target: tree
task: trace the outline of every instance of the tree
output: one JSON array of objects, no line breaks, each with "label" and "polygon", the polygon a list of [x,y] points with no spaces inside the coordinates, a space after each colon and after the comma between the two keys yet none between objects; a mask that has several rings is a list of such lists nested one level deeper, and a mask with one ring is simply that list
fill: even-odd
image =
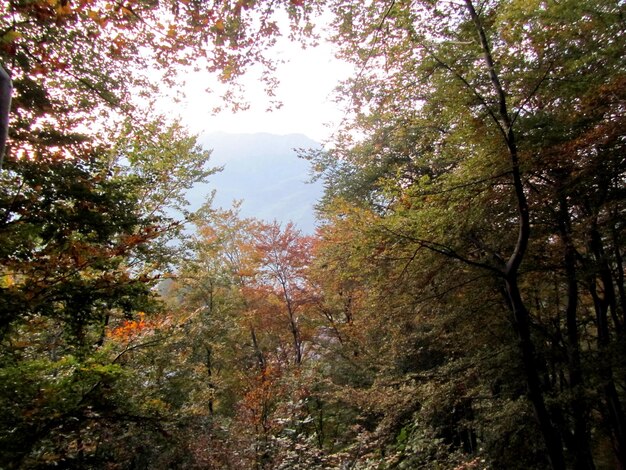
[{"label": "tree", "polygon": [[[97,442],[115,428],[145,424],[158,434],[161,422],[149,408],[144,415],[138,402],[123,399],[123,386],[131,373],[120,360],[127,352],[113,349],[107,333],[144,312],[150,314],[158,311],[160,305],[153,288],[171,260],[172,251],[165,246],[180,224],[166,216],[163,210],[177,200],[183,188],[204,176],[208,171],[187,172],[186,168],[202,168],[209,154],[193,147],[179,131],[175,136],[168,130],[170,148],[155,145],[151,150],[141,147],[150,156],[170,149],[179,156],[159,161],[172,187],[166,192],[140,172],[141,164],[130,170],[109,159],[106,148],[86,159],[42,158],[35,160],[9,161],[3,171],[0,230],[4,241],[0,255],[0,373],[5,379],[0,397],[7,410],[0,427],[0,437],[4,447],[3,464],[15,468],[29,468],[45,461],[81,465],[88,461],[106,461]],[[143,194],[159,200],[159,208],[140,204]],[[141,156],[126,153],[127,160],[141,162]],[[113,455],[120,449],[107,450]]]},{"label": "tree", "polygon": [[2,166],[2,162],[4,158],[7,136],[8,138],[8,127],[12,88],[12,83],[6,71],[0,65],[0,169]]},{"label": "tree", "polygon": [[267,293],[279,300],[288,323],[288,328],[292,337],[294,361],[296,365],[301,364],[305,353],[305,338],[302,323],[302,310],[312,301],[307,290],[306,270],[310,264],[311,239],[301,235],[290,222],[283,230],[278,223],[274,223],[263,227],[256,236],[256,247],[259,265],[259,275],[256,281],[259,288],[264,287],[268,289]]},{"label": "tree", "polygon": [[[369,204],[381,217],[378,225],[408,251],[407,273],[423,259],[419,252],[426,250],[443,257],[457,272],[477,270],[495,280],[492,290],[501,296],[500,315],[509,310],[527,390],[552,468],[594,468],[592,434],[605,425],[615,445],[615,456],[623,464],[621,433],[623,415],[610,360],[602,362],[601,372],[586,369],[593,353],[583,354],[584,337],[596,336],[589,328],[588,305],[594,304],[599,352],[620,338],[620,307],[611,292],[617,293],[622,265],[618,239],[608,234],[620,232],[609,213],[621,213],[622,195],[611,190],[623,182],[623,160],[615,153],[623,136],[616,129],[623,86],[621,6],[606,2],[587,2],[572,4],[519,4],[515,2],[487,2],[477,5],[469,0],[460,5],[437,2],[397,2],[335,6],[336,42],[343,47],[343,56],[354,61],[362,72],[344,88],[354,115],[353,126],[327,159],[317,160],[326,171],[329,194],[338,194],[352,201]],[[599,218],[586,219],[592,201],[604,201],[609,192],[612,207],[602,219],[607,235],[593,234]],[[603,396],[603,426],[591,420],[589,393]],[[581,285],[589,284],[588,268],[593,272],[588,300],[579,303]],[[587,201],[587,209],[577,208],[572,188]],[[544,286],[556,268],[555,289],[549,292]],[[354,129],[365,137],[354,145],[350,132]],[[612,247],[607,249],[593,244],[602,239]],[[595,173],[606,177],[601,190]],[[609,297],[596,296],[599,284]],[[584,259],[601,260],[604,269]],[[437,276],[448,287],[452,279]]]},{"label": "tree", "polygon": [[[163,338],[156,323],[136,319],[141,311],[153,316],[160,307],[152,287],[173,262],[171,240],[183,225],[170,217],[173,209],[188,215],[183,193],[213,171],[206,168],[207,156],[175,121],[171,126],[161,117],[144,116],[160,87],[175,85],[178,68],[201,65],[218,74],[223,82],[234,82],[252,64],[262,63],[266,71],[273,63],[263,55],[281,31],[273,7],[242,2],[196,2],[22,1],[10,1],[0,7],[0,62],[15,86],[9,125],[9,152],[2,185],[4,213],[0,229],[7,238],[0,257],[2,282],[0,326],[3,358],[0,372],[7,380],[0,397],[8,412],[0,430],[7,466],[27,468],[50,464],[81,467],[115,462],[135,466],[165,466],[181,462],[181,443],[168,447],[166,440],[172,422],[201,428],[208,420],[189,418],[205,401],[211,412],[215,387],[200,385],[193,364],[185,363],[185,374],[169,376],[162,371],[173,366],[144,351],[159,344],[161,351],[186,352],[188,345],[172,330]],[[308,34],[306,24],[311,7],[285,1],[282,10]],[[202,351],[200,340],[191,349],[196,359],[206,352],[206,373],[213,374],[211,349]],[[153,451],[140,444],[141,428],[157,443]],[[270,93],[275,83],[270,74],[263,74]],[[231,87],[226,98],[236,107],[238,102]],[[183,375],[193,380],[184,386]],[[128,439],[115,439],[116,431]]]},{"label": "tree", "polygon": [[[519,371],[507,345],[511,340],[506,321],[493,318],[492,311],[505,308],[485,275],[470,269],[459,269],[444,258],[426,249],[419,249],[397,237],[383,218],[371,209],[336,202],[328,225],[322,227],[315,255],[314,278],[322,293],[319,309],[326,322],[323,362],[329,364],[325,377],[332,385],[326,389],[327,415],[338,414],[346,426],[357,422],[359,433],[352,426],[340,432],[336,444],[344,446],[354,460],[362,464],[404,465],[410,468],[430,466],[455,467],[482,458],[479,448],[488,448],[493,443],[490,429],[502,424],[484,411],[497,408],[502,414],[501,421],[528,411],[519,402],[519,381],[514,377]],[[531,450],[536,429],[517,420],[512,429],[500,428],[500,433],[526,436],[529,440],[518,446],[512,459],[493,462],[494,466],[527,468],[538,466]],[[513,390],[488,400],[490,382],[496,382],[506,361],[508,368],[515,368],[506,382]],[[352,416],[345,416],[346,410],[352,410]]]},{"label": "tree", "polygon": [[[183,69],[205,68],[225,82],[234,82],[254,64],[262,64],[262,77],[271,92],[276,80],[270,73],[274,63],[264,54],[282,32],[279,17],[285,14],[295,25],[290,34],[295,37],[298,29],[303,39],[311,32],[307,21],[313,7],[300,2],[283,1],[280,5],[263,5],[252,2],[194,2],[170,0],[164,2],[136,1],[127,2],[86,0],[30,1],[13,0],[3,3],[0,12],[0,62],[12,78],[15,91],[10,126],[12,157],[28,153],[41,154],[57,148],[80,148],[97,135],[100,141],[107,141],[107,136],[97,132],[102,125],[124,116],[138,119],[160,91],[178,85],[178,73]],[[237,108],[236,86],[227,91],[227,99]]]},{"label": "tree", "polygon": [[[315,326],[311,311],[313,299],[306,274],[309,268],[311,237],[302,236],[291,223],[282,228],[279,224],[239,218],[236,207],[229,210],[211,209],[209,203],[194,217],[199,230],[188,242],[188,255],[176,276],[170,293],[173,306],[190,319],[185,344],[196,352],[188,361],[204,364],[213,392],[213,399],[209,405],[212,420],[227,433],[211,432],[211,440],[221,446],[220,465],[235,465],[263,468],[286,468],[325,458],[315,444],[311,404],[315,370]],[[297,450],[307,448],[306,454]]]},{"label": "tree", "polygon": [[[115,461],[135,466],[166,466],[177,463],[265,468],[330,466],[475,468],[484,462],[495,468],[618,468],[626,466],[624,307],[624,43],[623,4],[601,0],[549,2],[489,1],[285,2],[270,4],[243,2],[71,2],[9,1],[1,21],[1,55],[16,87],[9,168],[5,175],[2,270],[2,404],[8,411],[0,437],[9,454],[6,465],[36,466],[48,462],[79,466]],[[271,73],[271,62],[263,54],[280,32],[278,12],[287,11],[295,31],[308,35],[310,15],[323,10],[334,14],[334,40],[360,72],[340,90],[352,120],[329,153],[310,154],[328,188],[319,209],[326,222],[315,242],[286,227],[240,219],[235,212],[203,209],[174,287],[170,317],[150,316],[158,308],[150,285],[169,260],[165,233],[179,225],[168,219],[168,209],[184,210],[183,191],[209,171],[203,168],[206,157],[175,123],[162,134],[157,120],[139,119],[131,93],[154,85],[148,74],[154,64],[164,66],[163,81],[174,80],[173,68],[201,56],[223,81],[235,80],[256,61]],[[83,132],[102,109],[118,134]],[[203,442],[190,448],[175,430],[184,425],[201,433]],[[157,442],[158,452],[141,447],[143,430]],[[127,69],[138,72],[124,82]],[[129,439],[110,439],[116,431]]]},{"label": "tree", "polygon": [[4,186],[2,231],[4,235],[2,262],[2,339],[3,373],[15,377],[12,386],[3,390],[3,400],[16,402],[2,426],[6,462],[17,463],[27,457],[36,446],[76,411],[55,408],[68,401],[77,405],[84,401],[82,396],[63,399],[54,395],[56,387],[45,375],[59,368],[68,372],[53,372],[51,377],[69,374],[68,380],[58,384],[61,397],[66,386],[71,394],[73,361],[88,361],[92,356],[92,347],[102,343],[110,314],[130,315],[139,310],[150,310],[153,300],[149,288],[147,273],[132,274],[132,260],[141,258],[141,249],[161,231],[155,219],[146,219],[136,212],[131,198],[134,191],[132,182],[112,181],[106,178],[106,170],[94,162],[70,162],[39,161],[7,167],[11,180]]}]

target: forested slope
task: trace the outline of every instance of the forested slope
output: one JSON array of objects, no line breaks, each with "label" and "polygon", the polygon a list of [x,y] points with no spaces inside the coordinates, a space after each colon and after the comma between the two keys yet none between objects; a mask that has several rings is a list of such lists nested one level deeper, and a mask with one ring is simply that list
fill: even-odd
[{"label": "forested slope", "polygon": [[[255,2],[10,0],[0,9],[0,62],[14,81],[8,145],[0,180],[0,467],[9,469],[64,468],[196,468],[617,469],[626,467],[626,288],[624,280],[625,210],[625,3],[605,0],[519,1],[303,1]],[[179,70],[197,64],[235,86],[252,66],[262,67],[271,94],[273,65],[269,48],[280,33],[311,44],[317,40],[311,20],[319,16],[332,23],[326,28],[341,54],[359,72],[336,91],[346,122],[326,148],[302,151],[325,188],[318,206],[319,230],[305,236],[292,226],[242,216],[236,208],[204,206],[190,212],[184,196],[213,173],[209,156],[179,122],[150,112],[159,86],[175,87]]]}]

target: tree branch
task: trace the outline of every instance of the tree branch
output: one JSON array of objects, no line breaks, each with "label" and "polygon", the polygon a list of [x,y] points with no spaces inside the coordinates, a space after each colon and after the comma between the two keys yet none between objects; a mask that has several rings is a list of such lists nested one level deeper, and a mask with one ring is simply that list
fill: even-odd
[{"label": "tree branch", "polygon": [[9,119],[11,103],[12,87],[12,82],[10,77],[0,63],[0,172],[2,169],[2,165],[5,152],[8,135]]},{"label": "tree branch", "polygon": [[[409,235],[396,232],[385,225],[384,230],[397,237],[401,237],[419,245],[420,248],[425,248],[433,252],[461,262],[470,266],[486,270],[500,277],[505,274],[502,270],[488,264],[472,260],[458,253],[453,249],[443,244],[423,239],[413,237]],[[416,251],[414,255],[418,255]]]}]

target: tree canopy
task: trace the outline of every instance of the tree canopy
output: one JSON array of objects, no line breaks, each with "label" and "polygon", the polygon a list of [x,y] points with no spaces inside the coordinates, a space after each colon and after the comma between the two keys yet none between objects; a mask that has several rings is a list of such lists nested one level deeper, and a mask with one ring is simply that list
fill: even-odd
[{"label": "tree canopy", "polygon": [[[8,468],[282,468],[609,469],[626,467],[626,290],[624,278],[625,203],[624,110],[626,91],[624,2],[604,0],[519,1],[499,0],[350,2],[341,0],[257,2],[12,0],[1,7],[0,59],[14,83],[8,157],[0,175],[0,405],[0,466]],[[183,67],[202,67],[235,84],[255,64],[263,65],[269,93],[275,81],[270,47],[282,33],[299,40],[316,39],[315,18],[322,18],[341,57],[353,63],[357,73],[336,90],[347,117],[336,138],[321,150],[302,151],[326,186],[318,207],[319,229],[310,237],[291,225],[240,217],[238,207],[187,209],[186,190],[211,175],[209,155],[179,123],[148,111],[160,83],[173,88]]]}]

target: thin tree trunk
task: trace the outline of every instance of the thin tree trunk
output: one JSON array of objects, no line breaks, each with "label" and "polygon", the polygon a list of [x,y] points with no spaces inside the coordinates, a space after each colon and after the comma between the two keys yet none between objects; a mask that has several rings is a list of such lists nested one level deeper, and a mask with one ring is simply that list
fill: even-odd
[{"label": "thin tree trunk", "polygon": [[518,235],[516,244],[504,270],[506,290],[516,325],[526,382],[528,397],[534,409],[535,415],[542,434],[550,462],[554,470],[566,470],[562,442],[559,434],[553,425],[546,407],[538,373],[535,351],[530,332],[530,315],[523,301],[518,283],[520,265],[523,261],[530,237],[530,224],[529,209],[521,175],[515,134],[513,128],[513,123],[508,111],[506,94],[497,73],[485,30],[471,0],[465,0],[467,9],[476,29],[493,89],[497,97],[499,124],[508,152],[518,213]]},{"label": "thin tree trunk", "polygon": [[506,288],[516,325],[519,343],[525,375],[528,399],[531,403],[544,441],[551,465],[556,470],[566,470],[561,439],[559,434],[552,424],[544,399],[538,372],[535,350],[530,333],[530,316],[523,302],[517,282],[516,276],[506,278]]},{"label": "thin tree trunk", "polygon": [[257,363],[261,371],[264,372],[266,368],[265,358],[258,344],[256,333],[254,328],[251,324],[250,329],[251,337],[255,354],[257,359]]},{"label": "thin tree trunk", "polygon": [[0,64],[0,169],[1,171],[5,152],[7,139],[8,137],[9,119],[11,104],[12,86],[12,82],[8,74]]},{"label": "thin tree trunk", "polygon": [[573,396],[570,408],[573,416],[574,424],[572,448],[571,450],[574,457],[574,470],[595,470],[589,439],[588,418],[588,408],[585,402],[583,392],[583,376],[581,364],[577,315],[578,309],[578,281],[576,273],[576,251],[571,236],[571,227],[568,209],[565,200],[561,198],[558,216],[560,233],[564,248],[564,261],[567,284],[567,298],[565,310],[566,318],[567,346],[569,377],[569,388]]},{"label": "thin tree trunk", "polygon": [[[211,395],[215,391],[213,380],[212,359],[212,351],[209,345],[205,346],[206,356],[206,366],[208,381],[209,381],[208,386],[211,391]],[[211,396],[208,404],[209,410],[209,414],[213,416],[214,410],[214,405],[213,394]]]},{"label": "thin tree trunk", "polygon": [[289,294],[286,281],[282,276],[279,279],[281,285],[289,319],[290,331],[292,335],[295,354],[294,361],[296,365],[300,365],[302,361],[302,341],[300,331],[297,322],[295,307]]},{"label": "thin tree trunk", "polygon": [[626,469],[626,419],[615,383],[609,350],[611,343],[611,337],[608,316],[609,310],[614,311],[615,299],[612,277],[605,258],[601,236],[594,225],[590,233],[589,247],[599,267],[599,275],[604,295],[602,299],[597,291],[595,274],[590,281],[589,289],[594,302],[594,306],[596,314],[597,342],[600,355],[599,365],[600,377],[603,383],[602,387],[606,402],[608,423],[612,431],[615,453],[621,469]]},{"label": "thin tree trunk", "polygon": [[624,275],[624,268],[623,259],[620,250],[620,246],[619,235],[616,227],[613,227],[612,233],[613,243],[613,249],[614,253],[617,277],[617,285],[619,296],[619,305],[620,303],[622,318],[621,316],[622,325],[626,325],[626,285]]}]

